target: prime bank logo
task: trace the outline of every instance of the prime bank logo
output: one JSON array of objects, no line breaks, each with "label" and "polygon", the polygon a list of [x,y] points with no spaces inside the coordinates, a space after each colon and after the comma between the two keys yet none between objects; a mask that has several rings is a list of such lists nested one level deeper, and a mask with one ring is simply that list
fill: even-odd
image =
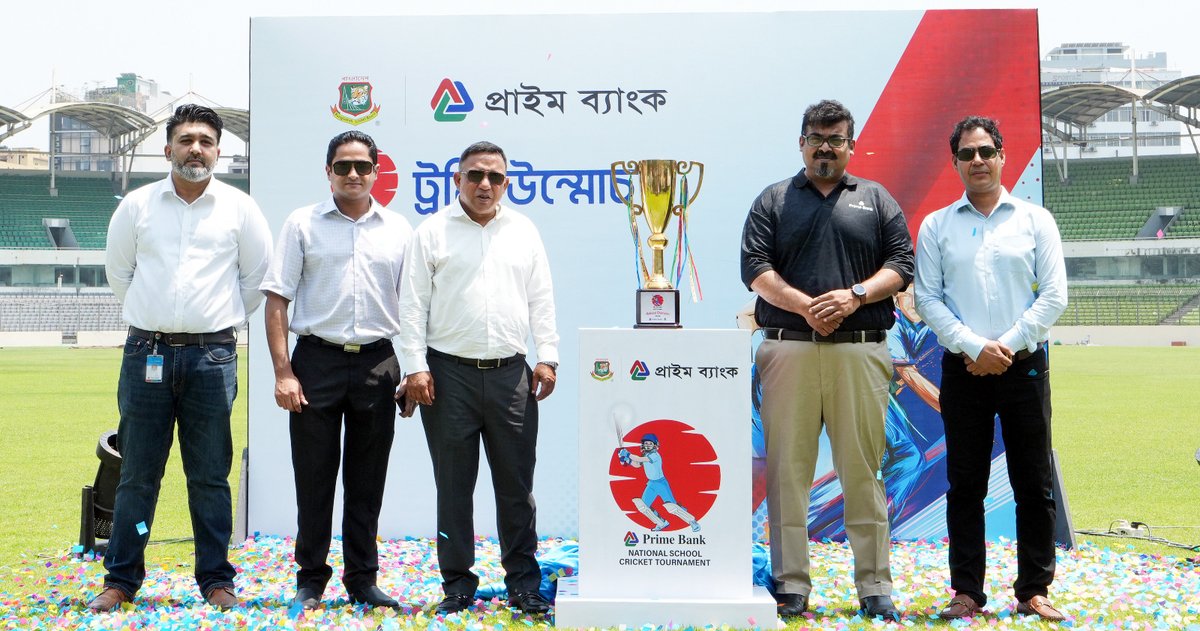
[{"label": "prime bank logo", "polygon": [[458,122],[464,120],[469,112],[473,111],[474,106],[469,94],[462,82],[444,78],[439,85],[431,100],[431,107],[434,113],[434,119],[439,122]]}]

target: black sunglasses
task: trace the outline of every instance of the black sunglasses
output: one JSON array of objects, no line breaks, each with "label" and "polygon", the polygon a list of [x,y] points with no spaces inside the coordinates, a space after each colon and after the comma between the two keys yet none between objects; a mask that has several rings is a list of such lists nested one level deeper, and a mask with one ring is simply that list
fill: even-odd
[{"label": "black sunglasses", "polygon": [[349,174],[352,167],[356,171],[359,176],[367,176],[374,170],[375,166],[371,161],[338,161],[331,164],[332,172],[339,176],[345,176]]},{"label": "black sunglasses", "polygon": [[497,172],[478,170],[469,170],[465,172],[468,181],[476,184],[481,183],[485,175],[492,186],[500,186],[506,178],[505,174]]},{"label": "black sunglasses", "polygon": [[808,145],[812,147],[820,147],[823,143],[828,143],[831,148],[839,148],[846,144],[851,139],[840,136],[825,136],[813,133],[802,137]]},{"label": "black sunglasses", "polygon": [[997,148],[989,145],[984,145],[977,148],[963,147],[956,152],[956,156],[959,161],[973,161],[977,152],[981,160],[989,160],[997,156],[998,152]]}]

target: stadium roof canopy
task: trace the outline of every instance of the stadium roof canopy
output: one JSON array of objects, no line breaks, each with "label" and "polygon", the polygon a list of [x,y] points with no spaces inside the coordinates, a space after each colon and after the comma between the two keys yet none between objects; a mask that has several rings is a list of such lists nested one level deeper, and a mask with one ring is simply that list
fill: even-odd
[{"label": "stadium roof canopy", "polygon": [[1041,98],[1042,116],[1080,127],[1087,126],[1109,111],[1146,97],[1147,91],[1102,84],[1072,84],[1043,92]]},{"label": "stadium roof canopy", "polygon": [[[1174,80],[1153,89],[1145,95],[1145,100],[1159,103],[1169,108],[1168,115],[1192,126],[1200,126],[1196,110],[1200,105],[1200,75],[1192,75]],[[1178,111],[1185,108],[1190,113],[1183,115]]]},{"label": "stadium roof canopy", "polygon": [[30,119],[19,111],[0,105],[0,141],[1,141],[29,127],[33,123]]},{"label": "stadium roof canopy", "polygon": [[83,123],[112,140],[115,146],[113,155],[122,154],[130,151],[142,140],[154,132],[158,126],[150,117],[141,112],[125,106],[115,104],[95,102],[68,102],[50,104],[37,112],[31,119],[56,113],[69,116]]},{"label": "stadium roof canopy", "polygon": [[243,141],[248,144],[250,140],[249,111],[245,109],[218,107],[213,107],[214,111],[221,117],[225,130],[241,139]]}]

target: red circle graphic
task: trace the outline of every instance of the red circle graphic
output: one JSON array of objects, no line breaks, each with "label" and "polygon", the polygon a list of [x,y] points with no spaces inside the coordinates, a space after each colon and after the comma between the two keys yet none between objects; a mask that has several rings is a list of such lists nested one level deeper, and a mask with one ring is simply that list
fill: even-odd
[{"label": "red circle graphic", "polygon": [[[645,435],[652,434],[657,437],[664,475],[676,500],[676,505],[694,517],[697,521],[701,521],[714,504],[720,485],[721,474],[715,451],[705,436],[686,423],[669,419],[658,419],[638,425],[622,436],[623,447],[633,455],[642,456],[641,440]],[[618,506],[632,522],[647,529],[653,529],[656,522],[640,511],[633,500],[642,498],[648,484],[644,468],[621,463],[620,448],[614,448],[610,460],[609,468],[611,493]],[[661,530],[672,531],[689,527],[689,523],[665,506],[660,496],[648,507],[669,523]]]}]

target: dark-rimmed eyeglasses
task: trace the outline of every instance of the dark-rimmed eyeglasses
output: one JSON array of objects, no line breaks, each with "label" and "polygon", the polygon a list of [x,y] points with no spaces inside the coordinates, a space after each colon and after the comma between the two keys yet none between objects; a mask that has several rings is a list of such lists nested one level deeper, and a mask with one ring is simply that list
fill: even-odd
[{"label": "dark-rimmed eyeglasses", "polygon": [[338,161],[331,164],[332,172],[339,176],[347,176],[352,168],[356,171],[359,176],[368,176],[374,169],[375,165],[369,161]]},{"label": "dark-rimmed eyeglasses", "polygon": [[481,183],[485,176],[492,186],[500,186],[506,178],[506,174],[497,172],[478,170],[469,170],[464,173],[468,181],[475,184]]},{"label": "dark-rimmed eyeglasses", "polygon": [[839,148],[843,146],[852,139],[839,136],[825,136],[813,133],[802,137],[809,147],[819,147],[823,144],[828,143],[831,148]]},{"label": "dark-rimmed eyeglasses", "polygon": [[997,148],[989,145],[984,145],[977,148],[967,147],[963,147],[958,150],[955,155],[958,160],[968,162],[974,160],[976,152],[982,160],[989,160],[995,158],[998,154]]}]

